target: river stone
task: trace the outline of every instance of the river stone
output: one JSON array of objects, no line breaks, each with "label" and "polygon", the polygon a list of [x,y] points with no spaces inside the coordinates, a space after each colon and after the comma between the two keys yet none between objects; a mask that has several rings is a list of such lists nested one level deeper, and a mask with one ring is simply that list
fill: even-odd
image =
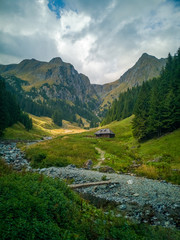
[{"label": "river stone", "polygon": [[118,205],[117,208],[119,210],[124,210],[128,207],[124,204],[120,205]]},{"label": "river stone", "polygon": [[132,195],[136,197],[140,195],[138,193],[134,193],[136,194],[134,194]]}]

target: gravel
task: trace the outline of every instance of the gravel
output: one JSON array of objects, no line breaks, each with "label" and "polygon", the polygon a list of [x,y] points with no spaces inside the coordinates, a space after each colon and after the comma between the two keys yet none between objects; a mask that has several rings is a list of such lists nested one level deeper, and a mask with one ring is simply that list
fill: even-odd
[{"label": "gravel", "polygon": [[111,173],[102,173],[97,171],[87,170],[82,168],[78,168],[74,165],[70,165],[62,168],[54,167],[39,169],[32,169],[29,164],[29,162],[25,159],[24,154],[16,147],[16,143],[0,143],[0,153],[7,163],[12,165],[14,169],[19,170],[25,168],[29,171],[37,172],[55,178],[65,179],[74,184],[91,182],[102,181],[102,179],[110,180],[112,182],[107,185],[95,186],[78,189],[77,191],[90,199],[94,198],[104,202],[110,202],[115,204],[117,217],[122,215],[137,222],[149,223],[153,225],[161,225],[167,227],[175,227],[180,228],[180,186],[171,184],[164,181],[159,181],[145,178],[122,174]]}]

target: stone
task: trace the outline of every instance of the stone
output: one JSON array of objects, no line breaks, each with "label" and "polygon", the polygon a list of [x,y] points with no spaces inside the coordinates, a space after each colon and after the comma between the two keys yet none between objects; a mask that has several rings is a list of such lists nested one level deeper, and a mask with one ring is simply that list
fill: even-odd
[{"label": "stone", "polygon": [[135,197],[138,197],[139,195],[140,194],[136,193],[132,195]]},{"label": "stone", "polygon": [[118,205],[117,208],[117,209],[122,210],[124,210],[128,207],[124,204],[120,204],[122,205]]},{"label": "stone", "polygon": [[170,222],[168,221],[167,220],[164,224],[166,227],[170,225]]},{"label": "stone", "polygon": [[93,164],[92,160],[91,159],[87,160],[88,161],[84,164],[84,168],[87,169],[91,169]]},{"label": "stone", "polygon": [[127,184],[133,184],[133,180],[129,180],[128,179]]}]

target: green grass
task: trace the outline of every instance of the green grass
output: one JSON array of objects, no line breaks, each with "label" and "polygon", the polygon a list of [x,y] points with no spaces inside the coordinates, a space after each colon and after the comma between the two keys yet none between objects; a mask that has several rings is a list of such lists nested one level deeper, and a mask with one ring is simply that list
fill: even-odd
[{"label": "green grass", "polygon": [[180,128],[172,133],[170,133],[161,137],[157,139],[153,139],[146,142],[142,143],[138,151],[140,156],[145,160],[149,160],[164,156],[165,155],[170,155],[172,160],[171,163],[172,167],[176,168],[176,167],[180,169]]},{"label": "green grass", "polygon": [[26,152],[27,158],[31,158],[32,162],[31,163],[33,167],[38,167],[61,166],[65,166],[72,163],[81,168],[88,159],[92,159],[95,164],[97,161],[97,152],[94,147],[95,141],[95,139],[90,139],[89,138],[87,142],[85,138],[83,138],[79,135],[68,135],[63,137],[59,137],[50,141],[43,142],[26,148]]},{"label": "green grass", "polygon": [[[120,172],[133,172],[139,175],[146,176],[150,178],[160,179],[164,179],[171,182],[180,184],[180,179],[178,171],[173,171],[173,169],[180,169],[180,150],[178,147],[180,144],[180,129],[173,132],[174,133],[167,134],[158,139],[153,139],[140,144],[134,138],[132,134],[131,124],[133,116],[121,121],[116,121],[102,128],[109,128],[116,134],[115,138],[95,138],[94,133],[97,129],[77,134],[69,135],[65,135],[46,142],[41,143],[25,148],[26,153],[28,158],[32,160],[32,167],[63,166],[70,164],[74,164],[79,167],[83,167],[84,163],[91,158],[95,166],[99,157],[95,147],[98,147],[106,152],[103,165],[108,165]],[[133,168],[132,164],[141,164],[141,168]],[[152,161],[158,158],[158,162]]]},{"label": "green grass", "polygon": [[60,127],[55,124],[54,123],[52,119],[48,117],[38,117],[31,114],[28,115],[32,118],[33,124],[33,128],[29,131],[27,131],[21,123],[17,123],[10,127],[5,129],[5,130],[4,134],[2,138],[4,139],[29,140],[36,140],[41,139],[45,136],[49,136],[56,137],[60,135],[76,133],[85,131],[86,130],[82,129],[67,121],[63,120],[63,125],[64,126]]},{"label": "green grass", "polygon": [[4,134],[3,139],[22,140],[35,140],[40,139],[44,136],[48,136],[48,133],[35,127],[33,127],[33,129],[29,131],[26,130],[24,126],[20,123],[17,123],[12,126],[6,129],[5,130]]},{"label": "green grass", "polygon": [[101,240],[105,239],[124,240],[178,240],[180,236],[180,232],[175,229],[168,229],[161,227],[155,227],[142,224],[135,224],[123,218],[117,217],[112,212],[108,214],[104,214],[103,209],[98,209],[79,197],[76,193],[70,190],[65,183],[57,179],[53,179],[42,175],[22,172],[18,173],[14,171],[0,159],[0,232],[1,240],[27,239],[52,240],[89,240],[94,239]]}]

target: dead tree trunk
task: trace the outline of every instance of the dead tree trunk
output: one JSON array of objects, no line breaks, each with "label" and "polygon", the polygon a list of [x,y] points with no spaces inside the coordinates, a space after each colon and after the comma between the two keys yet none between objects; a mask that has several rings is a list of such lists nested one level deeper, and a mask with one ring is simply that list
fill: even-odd
[{"label": "dead tree trunk", "polygon": [[102,185],[109,184],[112,182],[110,181],[102,181],[98,182],[94,182],[79,184],[74,184],[68,185],[71,189],[82,188],[93,186]]}]

